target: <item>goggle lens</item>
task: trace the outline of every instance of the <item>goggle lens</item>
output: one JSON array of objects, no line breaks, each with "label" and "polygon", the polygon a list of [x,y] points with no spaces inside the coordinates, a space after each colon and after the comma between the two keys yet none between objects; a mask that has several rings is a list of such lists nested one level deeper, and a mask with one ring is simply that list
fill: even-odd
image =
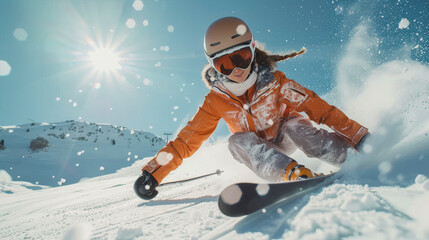
[{"label": "goggle lens", "polygon": [[249,46],[244,48],[240,49],[229,54],[218,57],[214,59],[213,58],[213,63],[217,71],[218,71],[223,74],[228,76],[232,73],[235,68],[239,68],[244,69],[248,68],[251,63],[252,59],[252,51]]}]

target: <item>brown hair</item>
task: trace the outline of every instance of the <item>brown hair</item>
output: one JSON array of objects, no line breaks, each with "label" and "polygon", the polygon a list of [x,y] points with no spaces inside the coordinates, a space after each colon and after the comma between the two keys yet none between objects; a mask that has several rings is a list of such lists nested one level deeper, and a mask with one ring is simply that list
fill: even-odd
[{"label": "brown hair", "polygon": [[256,48],[255,51],[255,60],[257,64],[268,66],[274,69],[277,67],[276,62],[282,61],[291,58],[295,57],[306,52],[306,48],[302,48],[299,52],[293,52],[289,54],[280,55],[278,54],[271,54],[265,51],[258,48]]}]

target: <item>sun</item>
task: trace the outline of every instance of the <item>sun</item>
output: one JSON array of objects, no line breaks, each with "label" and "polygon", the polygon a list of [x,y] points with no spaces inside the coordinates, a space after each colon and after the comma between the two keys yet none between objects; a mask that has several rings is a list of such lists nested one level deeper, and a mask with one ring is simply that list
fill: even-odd
[{"label": "sun", "polygon": [[87,36],[83,38],[86,45],[84,50],[77,54],[78,58],[78,61],[82,63],[81,70],[86,71],[86,77],[81,81],[89,82],[94,89],[100,89],[101,86],[116,84],[120,84],[122,86],[128,86],[127,76],[134,73],[134,66],[136,59],[131,53],[135,52],[132,44],[128,44],[128,46],[124,48],[124,42],[127,38],[122,35],[113,35],[114,32],[110,32],[111,34],[103,38],[103,35],[97,33],[93,36]]},{"label": "sun", "polygon": [[107,48],[94,48],[94,50],[89,52],[88,51],[89,60],[93,67],[97,72],[108,73],[112,73],[122,69],[119,53],[118,55],[113,49]]}]

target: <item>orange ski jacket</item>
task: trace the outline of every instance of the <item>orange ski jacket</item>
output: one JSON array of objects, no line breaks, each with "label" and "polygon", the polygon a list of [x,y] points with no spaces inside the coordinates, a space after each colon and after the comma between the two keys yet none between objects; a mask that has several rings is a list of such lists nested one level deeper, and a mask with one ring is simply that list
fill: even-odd
[{"label": "orange ski jacket", "polygon": [[237,97],[227,90],[220,81],[213,84],[203,103],[194,116],[179,133],[175,140],[171,141],[162,149],[158,152],[157,156],[147,163],[142,169],[151,173],[159,183],[173,170],[177,168],[184,160],[195,153],[201,145],[215,130],[220,119],[224,119],[231,133],[242,132],[254,132],[260,137],[267,140],[272,140],[277,134],[282,119],[292,114],[306,113],[309,119],[319,124],[325,124],[341,136],[353,147],[368,133],[368,129],[347,117],[344,113],[334,106],[330,105],[313,92],[309,90],[292,80],[287,78],[284,73],[277,71],[273,73],[266,71],[262,77],[267,80],[264,86],[257,87],[260,75],[257,81],[244,96]]}]

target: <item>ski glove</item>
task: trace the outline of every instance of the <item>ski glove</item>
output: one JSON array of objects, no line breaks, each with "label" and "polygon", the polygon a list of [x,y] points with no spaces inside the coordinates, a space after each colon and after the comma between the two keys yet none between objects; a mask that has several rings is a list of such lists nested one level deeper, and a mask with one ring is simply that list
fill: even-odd
[{"label": "ski glove", "polygon": [[156,179],[152,176],[152,174],[147,171],[143,171],[141,176],[135,181],[134,188],[136,194],[141,198],[145,200],[150,200],[154,198],[158,193],[158,191],[154,189],[159,185],[159,184]]}]

